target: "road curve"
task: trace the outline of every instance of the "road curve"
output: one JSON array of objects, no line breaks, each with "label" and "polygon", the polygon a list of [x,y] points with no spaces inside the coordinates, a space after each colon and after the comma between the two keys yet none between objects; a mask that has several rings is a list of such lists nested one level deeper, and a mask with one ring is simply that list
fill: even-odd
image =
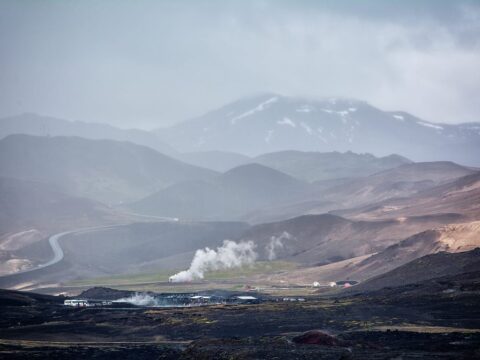
[{"label": "road curve", "polygon": [[76,234],[91,231],[110,228],[119,225],[107,225],[109,226],[104,226],[85,228],[73,230],[55,234],[48,238],[49,244],[52,249],[53,253],[53,258],[47,262],[36,266],[32,268],[15,272],[10,274],[1,275],[0,278],[9,277],[13,275],[22,274],[39,270],[53,265],[61,261],[64,257],[64,253],[58,241],[63,237],[67,235]]},{"label": "road curve", "polygon": [[[58,233],[50,236],[48,240],[53,252],[53,258],[47,262],[36,266],[32,268],[23,270],[8,274],[0,275],[0,278],[4,278],[9,277],[15,275],[27,273],[39,270],[53,265],[61,261],[64,257],[64,253],[58,241],[63,237],[67,235],[76,234],[92,231],[111,228],[119,226],[124,226],[129,224],[118,224],[116,225],[108,225],[92,227],[84,228]],[[150,218],[154,219],[158,221],[174,222],[178,222],[180,220],[177,218],[161,217],[145,215],[135,214],[131,215],[141,216],[146,218]]]}]

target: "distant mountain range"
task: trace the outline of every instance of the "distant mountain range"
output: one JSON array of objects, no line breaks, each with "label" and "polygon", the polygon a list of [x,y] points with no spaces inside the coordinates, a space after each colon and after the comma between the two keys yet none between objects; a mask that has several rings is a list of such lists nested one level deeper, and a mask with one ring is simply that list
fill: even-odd
[{"label": "distant mountain range", "polygon": [[344,153],[336,152],[328,152],[324,153],[295,151],[291,150],[275,152],[252,157],[229,152],[213,151],[182,153],[176,157],[188,163],[222,172],[226,171],[238,166],[251,163],[257,163],[280,171],[297,178],[310,182],[346,178],[353,178],[370,175],[380,171],[393,168],[403,164],[411,163],[410,160],[398,155],[391,155],[383,157],[376,157],[370,154],[357,154],[349,151]]},{"label": "distant mountain range", "polygon": [[315,100],[282,96],[275,94],[266,94],[238,100],[204,115],[167,128],[159,129],[155,132],[167,143],[182,152],[211,151],[213,150],[234,152],[254,156],[270,152],[290,150],[330,152],[328,151],[353,151],[359,153],[371,153],[377,156],[385,156],[393,153],[400,154],[416,161],[450,160],[465,164],[480,165],[480,123],[450,124],[443,124],[426,121],[401,111],[393,112],[383,111],[372,106],[365,102],[351,99],[335,98]]},{"label": "distant mountain range", "polygon": [[86,197],[111,204],[137,200],[180,181],[211,178],[218,173],[184,163],[160,153],[150,148],[127,142],[108,140],[93,140],[77,137],[44,137],[24,135],[10,135],[0,141],[0,176],[36,181],[53,184],[63,191],[72,195]]},{"label": "distant mountain range", "polygon": [[176,154],[175,150],[163,142],[153,133],[148,131],[136,129],[121,129],[106,124],[77,121],[71,121],[47,116],[43,116],[32,113],[26,113],[20,115],[8,117],[0,119],[0,139],[13,134],[21,134],[39,136],[47,136],[51,137],[58,136],[74,136],[97,140],[105,139],[123,141],[127,141],[152,148],[162,153],[169,155]]},{"label": "distant mountain range", "polygon": [[72,196],[62,192],[52,184],[10,178],[0,177],[0,238],[7,233],[19,232],[25,229],[39,231],[44,237],[50,232],[58,232],[62,230],[114,223],[122,217],[116,210],[94,200]]},{"label": "distant mountain range", "polygon": [[348,178],[356,178],[370,175],[385,170],[412,163],[410,160],[398,155],[391,155],[383,157],[376,157],[370,154],[357,154],[349,151],[344,153],[334,152],[321,153],[317,152],[281,151],[261,155],[254,158],[251,161],[276,169],[292,176],[309,182]]}]

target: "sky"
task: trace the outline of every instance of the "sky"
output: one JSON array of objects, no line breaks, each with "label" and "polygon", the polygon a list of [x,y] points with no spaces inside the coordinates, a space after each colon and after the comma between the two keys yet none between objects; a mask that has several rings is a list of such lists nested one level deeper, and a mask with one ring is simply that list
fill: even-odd
[{"label": "sky", "polygon": [[263,92],[273,92],[289,96],[325,97],[338,96],[361,99],[385,110],[404,110],[429,121],[454,123],[480,121],[480,0],[448,1],[351,0],[321,1],[251,0],[92,1],[0,0],[0,117],[30,112],[73,120],[107,123],[124,128],[133,127],[148,129],[167,126],[199,115],[242,97]]}]

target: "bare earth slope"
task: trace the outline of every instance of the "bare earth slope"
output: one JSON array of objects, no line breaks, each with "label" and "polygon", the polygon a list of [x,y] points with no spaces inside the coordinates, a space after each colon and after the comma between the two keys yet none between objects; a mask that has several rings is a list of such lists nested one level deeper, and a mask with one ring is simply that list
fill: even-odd
[{"label": "bare earth slope", "polygon": [[[311,283],[315,281],[324,282],[343,280],[365,280],[388,272],[423,256],[441,252],[456,253],[470,251],[480,246],[480,221],[468,223],[452,224],[418,233],[373,255],[365,255],[326,265],[295,270],[269,277],[269,282],[300,283]],[[423,276],[422,272],[418,272],[419,278]]]},{"label": "bare earth slope", "polygon": [[409,262],[390,271],[372,278],[356,286],[352,291],[368,291],[380,289],[386,287],[396,287],[419,282],[440,277],[480,271],[480,241],[478,247],[472,250],[455,253],[443,251],[423,256]]},{"label": "bare earth slope", "polygon": [[428,214],[459,214],[465,218],[471,220],[480,219],[480,171],[475,173],[462,177],[449,183],[437,186],[419,193],[407,198],[394,199],[390,199],[371,205],[356,209],[338,212],[338,213],[348,217],[360,219],[373,219],[412,216],[420,216]]}]

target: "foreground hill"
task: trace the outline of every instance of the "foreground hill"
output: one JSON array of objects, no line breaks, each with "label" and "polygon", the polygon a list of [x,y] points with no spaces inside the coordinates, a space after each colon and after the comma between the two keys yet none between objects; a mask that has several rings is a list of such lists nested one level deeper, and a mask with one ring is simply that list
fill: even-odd
[{"label": "foreground hill", "polygon": [[[407,219],[407,226],[402,226],[403,222],[399,221],[399,226],[386,226],[385,221],[369,223],[377,224],[376,232],[380,240],[377,244],[385,244],[388,232],[402,239],[402,230],[406,230],[403,236],[409,236],[401,241],[394,241],[393,244],[371,255],[366,252],[358,252],[349,258],[342,261],[333,262],[327,265],[308,267],[269,277],[269,281],[276,283],[290,283],[297,284],[312,283],[316,281],[327,283],[331,281],[346,280],[358,280],[363,281],[388,272],[424,256],[441,252],[457,253],[470,251],[480,246],[480,222],[453,224],[442,226],[412,234],[411,230],[415,229],[413,219]],[[331,239],[335,240],[334,245],[340,249],[343,244],[352,246],[352,250],[361,243],[355,239],[355,234],[343,234],[348,239],[340,242],[338,237],[325,237],[319,245],[325,249]],[[375,233],[371,230],[364,233],[365,238],[372,238]],[[418,279],[427,278],[431,275],[424,274],[420,271],[417,275]],[[429,224],[417,225],[417,230],[423,226],[428,229]],[[358,222],[356,226],[362,223],[364,228],[369,222]],[[337,231],[341,231],[341,228],[337,227]],[[360,230],[356,230],[357,235]],[[260,282],[265,279],[260,278]],[[372,243],[371,239],[367,240]]]},{"label": "foreground hill", "polygon": [[128,206],[135,211],[146,214],[195,219],[237,219],[243,214],[265,206],[271,206],[291,200],[304,194],[309,188],[307,184],[290,176],[273,169],[257,164],[248,164],[234,168],[219,176],[208,181],[192,181],[176,184],[160,191]]},{"label": "foreground hill", "polygon": [[397,244],[393,245],[363,261],[359,263],[354,272],[357,277],[364,279],[381,274],[405,264],[413,260],[423,256],[444,251],[454,253],[468,251],[480,246],[480,221],[468,223],[447,225],[439,228],[422,232],[407,238]]},{"label": "foreground hill", "polygon": [[40,137],[25,135],[11,135],[0,141],[0,176],[31,180],[54,184],[66,192],[79,196],[87,197],[109,203],[116,203],[138,199],[177,182],[193,179],[207,179],[217,174],[212,171],[186,164],[161,154],[149,148],[126,142],[121,142],[110,140],[91,140],[75,137]]},{"label": "foreground hill", "polygon": [[153,133],[147,131],[136,129],[121,129],[105,124],[66,120],[29,113],[0,119],[0,139],[15,134],[21,134],[37,136],[76,136],[96,140],[106,139],[131,142],[136,144],[150,147],[164,154],[175,155],[177,152],[168,145],[164,143]]},{"label": "foreground hill", "polygon": [[[392,270],[372,278],[358,285],[353,291],[358,292],[377,290],[387,287],[395,287],[417,283],[436,278],[449,277],[460,274],[480,272],[480,240],[476,249],[459,253],[441,252],[427,255],[411,261]],[[450,288],[451,293],[460,289]]]},{"label": "foreground hill", "polygon": [[410,218],[403,221],[394,220],[374,221],[354,221],[330,214],[306,215],[283,221],[256,225],[242,234],[242,239],[252,240],[257,244],[259,253],[264,259],[268,259],[270,254],[275,259],[292,261],[308,265],[316,265],[330,263],[365,255],[380,251],[410,235],[442,224],[446,220],[441,217]]},{"label": "foreground hill", "polygon": [[168,143],[181,151],[207,151],[211,150],[230,151],[253,156],[265,153],[288,150],[313,151],[353,151],[359,153],[367,152],[380,156],[396,153],[417,161],[449,160],[472,165],[480,165],[480,160],[475,154],[480,153],[480,136],[478,123],[462,124],[457,125],[432,123],[403,112],[385,112],[359,100],[336,98],[314,100],[283,96],[275,94],[265,94],[238,100],[197,118],[187,121],[166,129],[160,129],[156,132]]},{"label": "foreground hill", "polygon": [[[478,308],[479,273],[469,273],[467,277],[461,276],[420,284],[413,290],[403,287],[390,291],[333,298],[319,296],[309,297],[300,302],[284,301],[283,297],[266,297],[262,294],[248,294],[261,297],[262,301],[256,304],[165,308],[129,307],[123,304],[113,309],[99,308],[73,309],[58,305],[65,299],[61,296],[50,297],[26,292],[0,291],[0,329],[2,336],[1,359],[161,359],[165,360],[232,359],[270,359],[285,360],[330,359],[476,359],[478,354],[480,315]],[[121,299],[135,293],[95,287],[79,296],[99,295],[100,299]],[[136,296],[164,300],[166,294],[139,292]],[[445,292],[450,284],[463,289],[453,294]],[[244,293],[236,291],[222,293],[231,297]],[[327,333],[317,329],[329,329]]]}]

